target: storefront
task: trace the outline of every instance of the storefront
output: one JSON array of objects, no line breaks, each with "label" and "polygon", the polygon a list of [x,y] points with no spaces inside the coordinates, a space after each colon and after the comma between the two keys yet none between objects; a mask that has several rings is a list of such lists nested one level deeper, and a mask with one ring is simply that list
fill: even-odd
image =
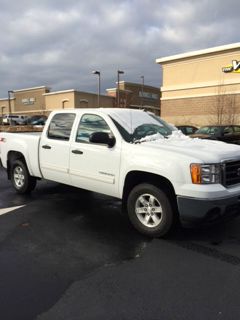
[{"label": "storefront", "polygon": [[[119,88],[107,89],[107,94],[99,97],[97,93],[92,93],[74,90],[74,89],[58,91],[52,92],[47,86],[36,87],[19,90],[13,90],[8,93],[9,97],[5,99],[0,99],[0,110],[2,115],[11,113],[12,114],[32,115],[39,114],[44,114],[48,115],[52,110],[70,108],[82,108],[99,107],[97,106],[110,108],[115,107],[145,108],[159,114],[160,93],[159,88],[151,87],[151,86],[127,82],[121,81]],[[119,104],[118,101],[118,91],[119,93]]]},{"label": "storefront", "polygon": [[[142,84],[123,81],[119,81],[119,107],[123,108],[126,107],[132,108],[143,109],[154,112],[159,115],[160,111],[160,92],[159,88],[147,85],[143,83]],[[118,106],[118,92],[117,88],[107,89],[107,94],[116,98],[116,106]],[[143,80],[144,82],[144,77]]]},{"label": "storefront", "polygon": [[161,116],[168,121],[175,124],[191,124],[199,126],[206,124],[214,124],[230,122],[240,124],[240,43],[236,43],[228,45],[166,57],[157,59],[156,62],[162,66],[162,76],[163,80],[161,90]]}]

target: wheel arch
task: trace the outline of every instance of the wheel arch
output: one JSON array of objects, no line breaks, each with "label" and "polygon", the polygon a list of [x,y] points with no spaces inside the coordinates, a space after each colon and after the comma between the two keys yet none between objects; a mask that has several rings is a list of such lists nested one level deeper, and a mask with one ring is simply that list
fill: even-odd
[{"label": "wheel arch", "polygon": [[7,174],[9,181],[11,178],[11,164],[16,160],[20,160],[24,162],[27,168],[28,168],[24,155],[20,152],[16,151],[9,151],[7,157]]},{"label": "wheel arch", "polygon": [[130,171],[125,178],[125,179],[122,198],[123,200],[123,208],[125,211],[126,207],[127,199],[130,192],[135,186],[140,184],[143,183],[147,183],[152,184],[157,187],[161,189],[163,191],[169,196],[171,200],[174,205],[174,209],[178,208],[177,207],[176,195],[175,190],[171,182],[165,177],[153,173],[138,171]]}]

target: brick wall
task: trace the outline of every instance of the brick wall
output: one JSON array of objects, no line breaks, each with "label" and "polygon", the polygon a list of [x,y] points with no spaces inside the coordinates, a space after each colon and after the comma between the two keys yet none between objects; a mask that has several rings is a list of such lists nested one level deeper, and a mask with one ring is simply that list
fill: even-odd
[{"label": "brick wall", "polygon": [[166,120],[172,123],[177,124],[193,124],[198,126],[208,124],[214,124],[217,120],[217,115],[219,108],[223,108],[223,111],[226,115],[231,113],[235,115],[235,123],[240,123],[240,94],[230,95],[220,95],[203,97],[187,98],[164,100],[161,101],[161,117]]}]

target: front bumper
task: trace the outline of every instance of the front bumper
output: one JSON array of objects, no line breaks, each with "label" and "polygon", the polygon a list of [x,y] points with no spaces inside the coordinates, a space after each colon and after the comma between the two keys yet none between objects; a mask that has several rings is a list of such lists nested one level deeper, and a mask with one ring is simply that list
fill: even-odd
[{"label": "front bumper", "polygon": [[225,198],[215,199],[206,199],[192,198],[180,196],[177,197],[179,216],[181,223],[186,226],[193,224],[208,224],[223,220],[240,214],[240,194],[238,195]]}]

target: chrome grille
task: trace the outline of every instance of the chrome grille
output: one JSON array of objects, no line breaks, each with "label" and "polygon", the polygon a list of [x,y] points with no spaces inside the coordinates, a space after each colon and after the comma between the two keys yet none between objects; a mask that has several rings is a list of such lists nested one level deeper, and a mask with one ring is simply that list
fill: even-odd
[{"label": "chrome grille", "polygon": [[223,169],[224,174],[223,175],[224,179],[223,183],[226,187],[231,186],[238,184],[240,184],[240,160],[236,160],[238,161],[231,161],[225,162],[223,166],[224,170]]}]

